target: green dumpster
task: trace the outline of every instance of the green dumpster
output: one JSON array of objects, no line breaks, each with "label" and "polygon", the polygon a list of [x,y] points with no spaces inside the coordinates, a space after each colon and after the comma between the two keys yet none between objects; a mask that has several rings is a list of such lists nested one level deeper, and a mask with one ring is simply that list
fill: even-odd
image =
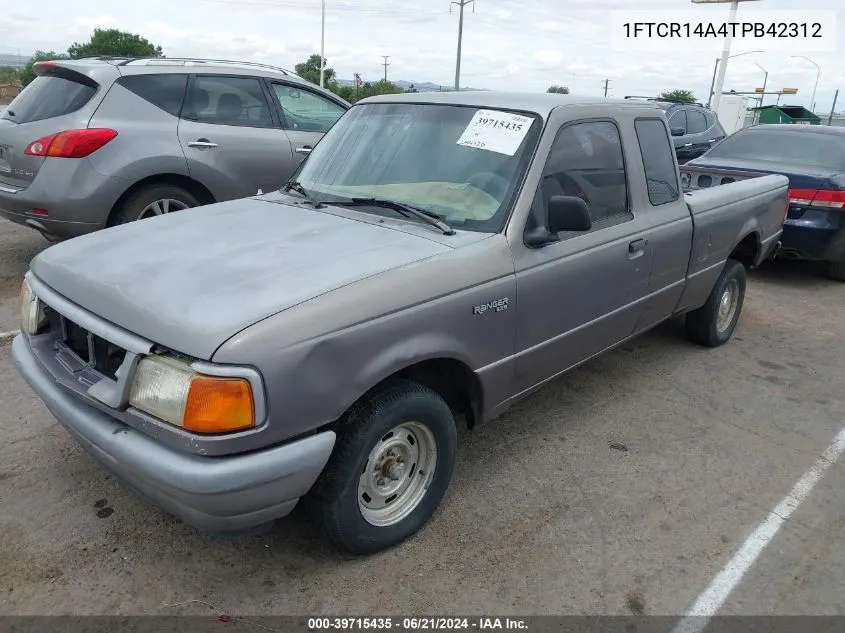
[{"label": "green dumpster", "polygon": [[756,115],[756,119],[759,124],[798,124],[821,125],[821,118],[809,110],[801,106],[775,105],[769,105],[752,109]]}]

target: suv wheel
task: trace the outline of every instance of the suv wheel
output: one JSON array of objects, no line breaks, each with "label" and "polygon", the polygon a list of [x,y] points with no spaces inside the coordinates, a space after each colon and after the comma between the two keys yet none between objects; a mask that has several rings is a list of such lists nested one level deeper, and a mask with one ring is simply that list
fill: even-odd
[{"label": "suv wheel", "polygon": [[403,380],[391,383],[354,407],[340,424],[333,454],[306,501],[329,540],[343,552],[358,554],[374,553],[397,544],[417,532],[433,515],[444,495],[451,479],[456,455],[457,435],[455,421],[447,404],[436,392],[415,382]]},{"label": "suv wheel", "polygon": [[123,224],[163,214],[199,206],[198,200],[187,191],[177,186],[164,184],[144,186],[129,196],[116,211],[111,221],[112,225]]}]

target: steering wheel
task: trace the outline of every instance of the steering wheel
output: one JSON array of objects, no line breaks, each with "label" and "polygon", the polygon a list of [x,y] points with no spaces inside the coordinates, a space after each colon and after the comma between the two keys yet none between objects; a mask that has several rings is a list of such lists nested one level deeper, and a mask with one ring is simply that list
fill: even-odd
[{"label": "steering wheel", "polygon": [[502,176],[493,172],[486,171],[475,174],[468,179],[468,184],[487,193],[492,197],[500,202],[504,199],[510,185],[509,181]]}]

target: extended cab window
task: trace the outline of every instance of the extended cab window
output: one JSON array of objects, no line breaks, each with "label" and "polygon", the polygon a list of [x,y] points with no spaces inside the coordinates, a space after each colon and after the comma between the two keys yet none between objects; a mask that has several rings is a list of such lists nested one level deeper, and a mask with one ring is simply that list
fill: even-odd
[{"label": "extended cab window", "polygon": [[285,126],[290,130],[317,132],[326,133],[345,111],[344,108],[329,99],[300,88],[279,83],[273,83],[272,87],[282,109],[285,120]]},{"label": "extended cab window", "polygon": [[206,123],[222,125],[258,127],[272,127],[273,123],[269,106],[260,82],[256,77],[197,76],[189,89],[189,93],[182,111],[182,117],[188,119]]},{"label": "extended cab window", "polygon": [[673,158],[674,149],[670,143],[663,121],[656,119],[640,119],[635,122],[635,128],[642,157],[647,183],[649,201],[652,205],[656,206],[677,200],[679,196],[679,186]]},{"label": "extended cab window", "polygon": [[577,123],[565,126],[558,132],[545,167],[540,192],[544,209],[553,195],[579,196],[587,202],[594,227],[600,228],[633,218],[628,209],[627,183],[620,134],[615,124],[607,121]]},{"label": "extended cab window", "polygon": [[188,74],[151,74],[145,75],[124,76],[116,82],[150,103],[175,116],[179,115],[187,83]]}]

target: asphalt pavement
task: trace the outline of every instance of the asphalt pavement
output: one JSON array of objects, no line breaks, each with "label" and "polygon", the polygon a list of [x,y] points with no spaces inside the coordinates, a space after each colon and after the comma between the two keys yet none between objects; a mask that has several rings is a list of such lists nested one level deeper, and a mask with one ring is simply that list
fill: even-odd
[{"label": "asphalt pavement", "polygon": [[[640,614],[683,615],[721,577],[785,498],[815,465],[845,424],[845,285],[825,280],[812,267],[783,262],[752,273],[740,326],[728,346],[708,351],[685,342],[677,322],[669,323],[557,380],[488,425],[463,434],[454,481],[439,512],[416,537],[389,551],[365,558],[342,557],[320,539],[301,512],[295,512],[267,535],[224,541],[204,536],[141,500],[106,472],[73,441],[18,376],[4,342],[0,349],[0,614],[209,614],[215,611],[256,615],[287,614]],[[734,580],[720,614],[845,615],[845,461],[831,461],[779,529]],[[0,221],[0,332],[16,327],[17,289],[29,259],[47,244],[37,233]]]}]

